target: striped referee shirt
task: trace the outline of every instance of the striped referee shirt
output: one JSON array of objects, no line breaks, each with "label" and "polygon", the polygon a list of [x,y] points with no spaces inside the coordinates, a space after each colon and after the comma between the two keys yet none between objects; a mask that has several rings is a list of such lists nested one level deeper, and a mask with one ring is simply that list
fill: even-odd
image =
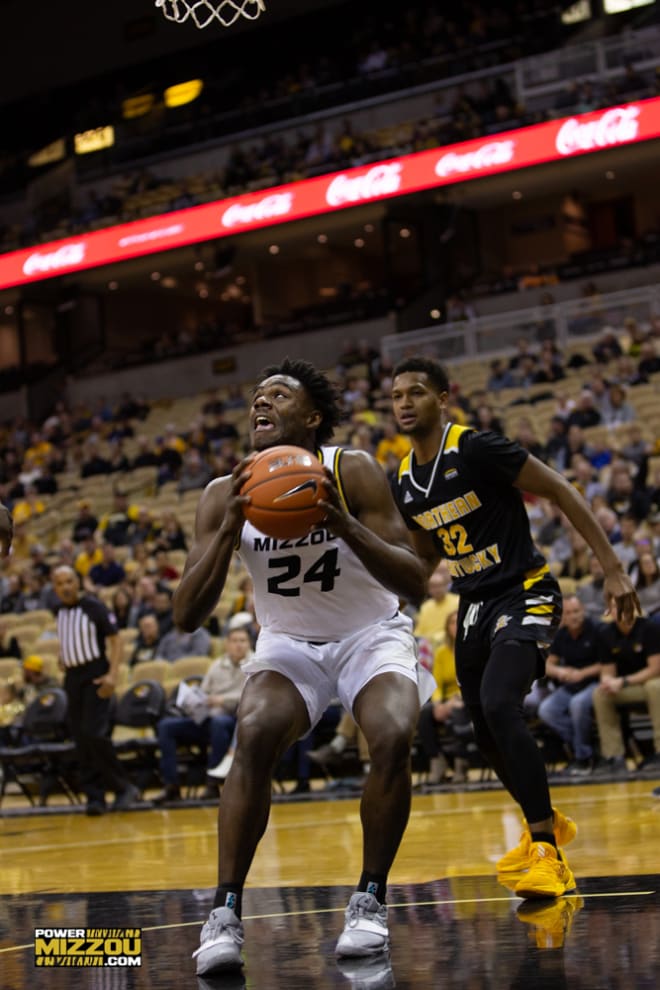
[{"label": "striped referee shirt", "polygon": [[99,658],[106,658],[105,643],[106,637],[115,635],[119,632],[114,614],[110,612],[102,602],[94,597],[83,595],[74,606],[61,605],[57,611],[57,629],[62,660],[65,667],[77,667]]}]

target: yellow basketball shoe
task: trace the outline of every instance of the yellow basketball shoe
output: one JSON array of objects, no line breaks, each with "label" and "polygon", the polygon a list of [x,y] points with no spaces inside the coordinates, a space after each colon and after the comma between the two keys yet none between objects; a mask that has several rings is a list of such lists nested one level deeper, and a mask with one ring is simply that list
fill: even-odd
[{"label": "yellow basketball shoe", "polygon": [[525,898],[550,898],[559,897],[570,891],[574,891],[576,886],[574,877],[561,852],[551,845],[543,842],[532,842],[530,849],[531,864],[526,874],[519,880],[514,889],[516,895]]},{"label": "yellow basketball shoe", "polygon": [[517,916],[524,924],[529,925],[528,934],[531,941],[540,949],[549,949],[562,948],[570,932],[574,916],[583,908],[584,900],[578,895],[569,895],[549,902],[533,901],[523,901],[517,909]]},{"label": "yellow basketball shoe", "polygon": [[[522,872],[530,868],[530,852],[532,844],[531,834],[526,822],[519,844],[500,858],[496,864],[496,868],[499,873],[507,873]],[[558,846],[565,846],[573,840],[577,832],[577,825],[573,820],[564,815],[557,809],[553,808],[554,836]]]}]

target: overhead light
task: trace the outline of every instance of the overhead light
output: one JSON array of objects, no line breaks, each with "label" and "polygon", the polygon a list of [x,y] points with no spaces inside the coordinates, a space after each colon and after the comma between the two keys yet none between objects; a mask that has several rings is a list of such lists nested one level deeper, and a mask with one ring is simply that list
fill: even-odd
[{"label": "overhead light", "polygon": [[441,314],[440,310],[436,308],[434,308],[430,310],[430,314],[429,314],[431,318],[436,320],[440,318]]},{"label": "overhead light", "polygon": [[318,243],[323,244],[327,243],[328,239],[327,235],[323,233],[322,233],[318,235],[317,239]]},{"label": "overhead light", "polygon": [[78,133],[74,135],[74,150],[76,154],[81,155],[90,153],[113,146],[115,142],[114,126],[108,125]]},{"label": "overhead light", "polygon": [[611,180],[615,179],[615,172],[611,170],[606,170],[605,175],[606,179]]},{"label": "overhead light", "polygon": [[354,244],[357,248],[361,248],[364,247],[365,243],[364,239],[360,238],[356,238],[354,242]]},{"label": "overhead light", "polygon": [[209,298],[208,297],[209,293],[207,288],[201,288],[199,291],[199,297],[203,299]]},{"label": "overhead light", "polygon": [[401,238],[406,239],[410,237],[411,236],[411,232],[409,228],[405,227],[400,229],[399,233]]},{"label": "overhead light", "polygon": [[27,159],[29,167],[37,167],[63,160],[66,156],[66,146],[64,138],[60,138],[34,153]]},{"label": "overhead light", "polygon": [[368,233],[372,233],[375,229],[373,224],[369,223],[364,226],[364,231]]},{"label": "overhead light", "polygon": [[13,315],[15,311],[13,306],[9,305],[5,307],[4,311],[5,315],[9,316]]},{"label": "overhead light", "polygon": [[128,120],[138,118],[146,115],[153,109],[155,102],[155,96],[152,92],[135,96],[125,99],[122,103],[122,114],[123,118]]},{"label": "overhead light", "polygon": [[172,108],[184,105],[192,102],[200,96],[203,88],[203,81],[200,79],[195,79],[167,88],[164,93],[164,100],[167,107]]},{"label": "overhead light", "polygon": [[514,190],[512,193],[512,198],[515,200],[521,200],[523,195],[522,192],[518,190]]},{"label": "overhead light", "polygon": [[158,282],[161,278],[161,273],[157,271],[153,271],[155,272],[152,272],[150,277],[152,281]]},{"label": "overhead light", "polygon": [[236,284],[239,285],[243,285],[245,284],[247,280],[245,276],[241,275],[240,275],[236,277]]},{"label": "overhead light", "polygon": [[113,291],[117,290],[118,286],[118,282],[113,280],[108,283],[108,290]]},{"label": "overhead light", "polygon": [[174,288],[178,285],[176,278],[172,276],[164,276],[161,281],[161,285],[166,288]]},{"label": "overhead light", "polygon": [[275,255],[279,254],[280,250],[280,247],[276,244],[271,244],[268,249],[271,255]]},{"label": "overhead light", "polygon": [[197,271],[203,271],[205,267],[204,262],[200,260],[197,260],[194,265],[194,269]]}]

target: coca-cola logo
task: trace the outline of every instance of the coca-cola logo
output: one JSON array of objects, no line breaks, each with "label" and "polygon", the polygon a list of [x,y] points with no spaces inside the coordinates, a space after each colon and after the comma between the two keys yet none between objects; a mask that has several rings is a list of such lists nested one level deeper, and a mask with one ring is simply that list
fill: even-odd
[{"label": "coca-cola logo", "polygon": [[510,163],[514,159],[515,143],[512,139],[499,141],[488,142],[469,152],[449,152],[443,155],[437,162],[435,166],[435,172],[438,177],[444,178],[454,174],[462,174],[481,171]]},{"label": "coca-cola logo", "polygon": [[30,255],[23,265],[23,273],[28,276],[39,273],[43,273],[76,266],[81,264],[85,258],[87,244],[79,242],[65,245],[54,251],[46,252],[36,252]]},{"label": "coca-cola logo", "polygon": [[393,194],[399,190],[401,185],[403,164],[395,162],[375,166],[356,178],[343,173],[336,176],[330,183],[326,191],[326,202],[331,206],[340,206],[346,203],[353,203]]},{"label": "coca-cola logo", "polygon": [[286,215],[291,211],[293,203],[293,193],[279,193],[270,195],[249,204],[235,203],[224,211],[221,221],[222,225],[228,228]]},{"label": "coca-cola logo", "polygon": [[611,108],[593,120],[584,122],[576,118],[569,118],[562,125],[557,134],[555,144],[559,154],[568,155],[629,142],[637,139],[639,128],[639,108],[635,106]]}]

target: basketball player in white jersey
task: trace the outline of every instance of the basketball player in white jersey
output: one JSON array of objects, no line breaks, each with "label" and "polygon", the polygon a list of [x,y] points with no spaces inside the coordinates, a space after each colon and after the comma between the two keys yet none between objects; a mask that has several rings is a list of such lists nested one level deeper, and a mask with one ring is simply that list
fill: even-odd
[{"label": "basketball player in white jersey", "polygon": [[190,631],[202,624],[215,605],[224,586],[232,553],[236,545],[254,580],[256,616],[261,628],[254,659],[243,667],[248,675],[238,713],[238,740],[235,758],[221,795],[219,814],[219,878],[214,905],[195,954],[199,976],[242,966],[241,902],[244,882],[269,816],[272,774],[287,747],[312,729],[335,696],[351,712],[369,744],[371,767],[362,796],[363,873],[346,911],[346,924],[335,949],[338,957],[374,957],[388,949],[386,880],[408,820],[411,795],[410,751],[420,707],[434,689],[431,676],[418,665],[410,621],[399,612],[399,597],[417,603],[425,593],[425,579],[381,467],[366,452],[325,447],[340,416],[330,381],[307,362],[287,360],[265,372],[255,391],[250,412],[250,441],[255,452],[280,444],[294,444],[319,453],[328,469],[326,521],[301,540],[277,540],[263,535],[244,519],[240,489],[249,475],[250,459],[243,460],[231,475],[212,481],[202,494],[197,513],[194,541],[174,601],[175,624]]}]

